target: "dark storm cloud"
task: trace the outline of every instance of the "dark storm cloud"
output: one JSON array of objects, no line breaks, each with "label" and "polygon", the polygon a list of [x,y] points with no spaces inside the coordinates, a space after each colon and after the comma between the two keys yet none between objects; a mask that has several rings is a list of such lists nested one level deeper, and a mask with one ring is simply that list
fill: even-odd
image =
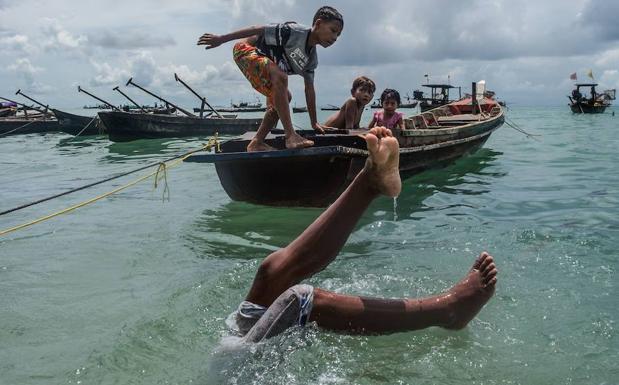
[{"label": "dark storm cloud", "polygon": [[615,41],[619,40],[619,2],[615,1],[601,0],[590,0],[585,6],[582,13],[581,23],[584,28],[592,30],[595,38],[602,39],[608,41]]},{"label": "dark storm cloud", "polygon": [[138,30],[133,29],[131,30],[116,30],[112,31],[108,30],[88,33],[88,37],[90,44],[104,48],[122,50],[128,50],[144,48],[158,48],[177,45],[175,41],[171,36],[159,35],[158,36]]}]

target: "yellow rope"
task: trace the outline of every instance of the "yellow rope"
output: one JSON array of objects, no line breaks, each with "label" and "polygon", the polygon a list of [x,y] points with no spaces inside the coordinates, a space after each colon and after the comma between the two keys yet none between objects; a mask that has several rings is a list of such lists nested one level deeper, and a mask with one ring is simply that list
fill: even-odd
[{"label": "yellow rope", "polygon": [[[182,162],[197,151],[192,151],[192,152],[166,165],[165,162],[160,163],[156,171],[154,171],[131,182],[117,188],[113,190],[88,200],[64,209],[32,221],[0,231],[0,236],[16,231],[61,215],[75,210],[79,208],[95,202],[132,186],[154,175],[155,175],[155,189],[157,186],[157,179],[161,170],[163,170],[163,175],[161,178],[165,178],[164,198],[167,189],[168,197],[169,200],[169,191],[167,183],[167,177],[166,170],[171,167],[173,167]],[[203,145],[203,149],[210,152],[214,145],[217,152],[220,152],[219,142],[216,133],[214,137],[209,140],[207,144]]]}]

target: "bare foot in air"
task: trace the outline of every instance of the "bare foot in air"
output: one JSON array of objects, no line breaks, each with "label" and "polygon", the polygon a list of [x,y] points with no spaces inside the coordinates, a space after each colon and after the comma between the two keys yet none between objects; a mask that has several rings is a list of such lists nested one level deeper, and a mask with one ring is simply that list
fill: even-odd
[{"label": "bare foot in air", "polygon": [[290,136],[286,137],[285,142],[286,148],[289,149],[294,149],[310,147],[314,145],[314,141],[308,140],[296,133],[292,133]]},{"label": "bare foot in air", "polygon": [[476,260],[471,269],[464,279],[451,288],[443,297],[445,300],[449,301],[450,313],[450,321],[444,328],[457,330],[464,328],[475,316],[494,294],[497,280],[497,270],[492,257],[487,252],[483,252]]},{"label": "bare foot in air", "polygon": [[392,136],[391,130],[384,127],[373,127],[365,137],[369,154],[364,168],[371,180],[372,185],[377,189],[379,193],[392,197],[398,196],[401,190],[401,181],[399,171],[399,145],[397,139]]},{"label": "bare foot in air", "polygon": [[248,145],[247,148],[247,152],[268,151],[274,151],[277,149],[267,144],[263,141],[259,141],[255,139],[252,139]]}]

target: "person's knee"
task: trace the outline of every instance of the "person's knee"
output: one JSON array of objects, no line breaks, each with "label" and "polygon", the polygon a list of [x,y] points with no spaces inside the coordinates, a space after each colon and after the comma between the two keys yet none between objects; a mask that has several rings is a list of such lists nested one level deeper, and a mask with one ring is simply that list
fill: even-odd
[{"label": "person's knee", "polygon": [[266,281],[281,280],[282,275],[286,272],[282,271],[281,254],[282,250],[278,250],[270,255],[266,259],[262,261],[257,270],[256,278],[263,282]]}]

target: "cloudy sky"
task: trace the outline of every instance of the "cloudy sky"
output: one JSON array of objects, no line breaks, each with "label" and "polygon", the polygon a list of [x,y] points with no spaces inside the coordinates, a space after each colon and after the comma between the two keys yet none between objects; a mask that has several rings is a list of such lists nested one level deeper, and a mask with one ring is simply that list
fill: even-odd
[{"label": "cloudy sky", "polygon": [[[432,82],[446,82],[449,76],[452,84],[469,88],[471,81],[482,79],[504,100],[515,105],[564,105],[571,88],[570,73],[577,72],[580,80],[587,80],[585,73],[590,68],[602,88],[619,88],[619,0],[484,0],[454,1],[398,0],[384,1],[334,0],[328,3],[294,0],[149,0],[70,1],[66,0],[0,0],[0,96],[13,98],[17,88],[57,107],[70,108],[93,103],[92,99],[76,92],[78,85],[117,104],[124,101],[112,88],[125,85],[130,76],[139,84],[185,106],[198,105],[197,100],[174,81],[174,72],[214,104],[223,105],[243,99],[252,101],[257,95],[243,78],[232,59],[232,42],[207,52],[195,44],[203,32],[226,33],[246,26],[293,20],[309,26],[316,9],[322,5],[333,5],[344,15],[345,28],[338,42],[328,49],[318,47],[319,65],[316,74],[317,105],[340,104],[349,94],[350,84],[356,76],[367,75],[376,81],[379,92],[385,88],[397,88],[404,96],[425,82],[424,74],[429,74]],[[304,105],[302,78],[293,75],[290,80],[291,91],[299,105]],[[134,88],[126,88],[125,92],[141,103],[152,103],[152,99]]]}]

